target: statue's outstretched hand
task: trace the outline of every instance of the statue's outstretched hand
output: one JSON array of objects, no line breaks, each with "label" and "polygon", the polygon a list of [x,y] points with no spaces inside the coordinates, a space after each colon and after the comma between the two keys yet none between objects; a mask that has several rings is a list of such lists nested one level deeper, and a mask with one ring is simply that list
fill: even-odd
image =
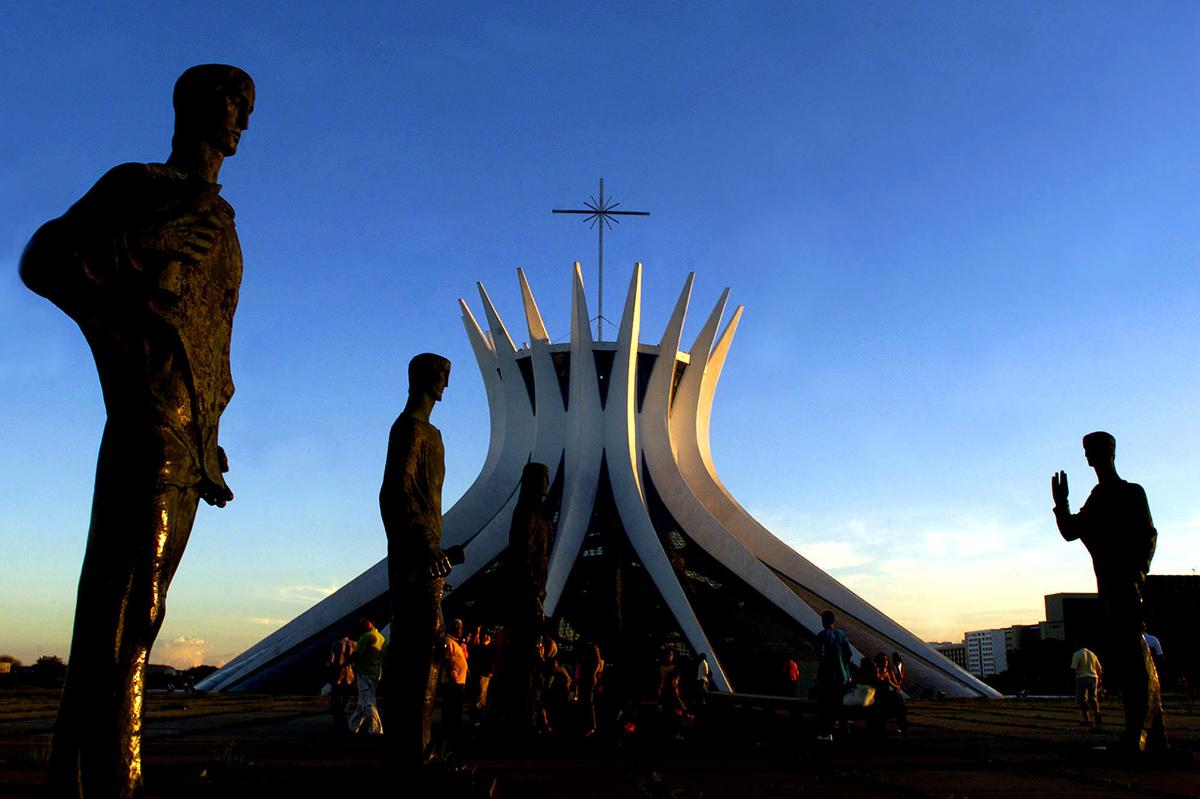
[{"label": "statue's outstretched hand", "polygon": [[234,497],[233,492],[223,480],[218,484],[212,481],[203,479],[198,487],[200,496],[208,505],[224,508],[228,502],[232,501]]},{"label": "statue's outstretched hand", "polygon": [[1056,507],[1068,508],[1069,491],[1066,471],[1059,471],[1053,475],[1051,481],[1052,495]]},{"label": "statue's outstretched hand", "polygon": [[428,551],[428,558],[427,563],[429,576],[433,578],[442,578],[449,574],[452,568],[450,560],[440,547],[433,546]]},{"label": "statue's outstretched hand", "polygon": [[456,566],[465,562],[465,549],[463,545],[459,544],[444,548],[443,553],[445,554],[452,566]]}]

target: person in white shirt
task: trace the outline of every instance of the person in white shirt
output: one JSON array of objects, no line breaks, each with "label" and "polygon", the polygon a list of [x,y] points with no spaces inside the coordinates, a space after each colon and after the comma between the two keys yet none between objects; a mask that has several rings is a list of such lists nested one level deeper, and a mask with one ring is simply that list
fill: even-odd
[{"label": "person in white shirt", "polygon": [[1102,724],[1098,695],[1103,671],[1098,658],[1093,652],[1085,647],[1082,647],[1073,654],[1071,666],[1076,675],[1076,699],[1080,706],[1082,714],[1081,724],[1091,725],[1090,713],[1094,714],[1096,727]]}]

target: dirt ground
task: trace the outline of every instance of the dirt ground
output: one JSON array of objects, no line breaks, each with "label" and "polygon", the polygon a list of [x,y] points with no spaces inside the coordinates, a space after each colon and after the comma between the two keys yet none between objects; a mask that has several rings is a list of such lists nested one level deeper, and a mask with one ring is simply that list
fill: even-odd
[{"label": "dirt ground", "polygon": [[[848,738],[831,743],[817,741],[811,718],[795,718],[769,701],[701,713],[695,729],[682,742],[644,733],[598,738],[553,737],[518,740],[475,731],[455,757],[478,768],[479,783],[495,784],[495,797],[574,799],[648,797],[757,799],[817,794],[826,797],[932,797],[960,799],[1059,797],[1200,797],[1200,695],[1169,695],[1166,705],[1173,752],[1166,760],[1133,763],[1119,756],[1114,744],[1121,711],[1117,702],[1107,704],[1105,730],[1080,727],[1077,711],[1069,699],[910,701],[910,730],[903,737],[893,729],[881,741],[856,728]],[[145,766],[147,792],[150,797],[292,797],[354,795],[418,795],[403,784],[386,791],[378,739],[335,736],[325,701],[314,697],[157,694],[148,701]],[[41,795],[57,694],[53,690],[0,690],[0,797],[29,797]]]}]

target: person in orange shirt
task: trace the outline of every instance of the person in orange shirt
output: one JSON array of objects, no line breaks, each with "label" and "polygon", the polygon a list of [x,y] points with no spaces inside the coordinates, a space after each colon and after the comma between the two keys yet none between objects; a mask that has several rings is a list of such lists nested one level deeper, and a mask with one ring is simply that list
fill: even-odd
[{"label": "person in orange shirt", "polygon": [[464,627],[461,619],[454,619],[450,624],[451,634],[447,636],[447,642],[444,663],[445,667],[446,681],[444,688],[442,710],[443,739],[450,742],[457,738],[461,728],[464,697],[468,671],[468,652],[464,637]]}]

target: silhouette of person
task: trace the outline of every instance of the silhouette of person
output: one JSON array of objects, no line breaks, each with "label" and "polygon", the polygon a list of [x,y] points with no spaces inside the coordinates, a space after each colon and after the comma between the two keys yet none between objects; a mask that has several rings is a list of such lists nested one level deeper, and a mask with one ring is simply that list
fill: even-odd
[{"label": "silhouette of person", "polygon": [[1079,512],[1072,515],[1068,500],[1069,492],[1066,472],[1059,471],[1052,478],[1054,513],[1061,536],[1068,541],[1081,540],[1092,557],[1098,592],[1106,617],[1109,645],[1107,653],[1110,674],[1121,688],[1125,710],[1124,746],[1136,752],[1167,747],[1158,674],[1144,638],[1143,595],[1146,577],[1156,546],[1157,536],[1143,487],[1120,478],[1115,468],[1116,437],[1099,430],[1082,437],[1087,463],[1095,470],[1098,482]]},{"label": "silhouette of person", "polygon": [[255,87],[246,72],[227,65],[201,65],[186,70],[176,82],[173,97],[176,124],[167,163],[128,163],[113,168],[62,216],[40,227],[21,257],[20,274],[27,287],[52,301],[77,323],[94,354],[107,413],[98,459],[91,521],[78,591],[68,672],[52,744],[50,789],[57,795],[141,796],[142,790],[140,747],[146,659],[163,622],[166,595],[189,538],[199,499],[221,507],[234,497],[222,476],[229,466],[217,440],[219,418],[234,392],[229,363],[231,328],[244,266],[231,206],[220,195],[219,174],[224,158],[234,155],[254,107]]},{"label": "silhouette of person", "polygon": [[425,353],[415,356],[408,365],[409,388],[407,404],[391,428],[379,502],[388,545],[388,571],[392,608],[391,639],[384,670],[389,682],[389,705],[393,709],[385,735],[390,758],[403,769],[423,764],[429,749],[433,711],[446,639],[441,607],[445,578],[452,568],[450,557],[441,548],[442,519],[441,494],[444,477],[444,447],[439,430],[428,421],[434,404],[441,400],[449,381],[450,361],[440,355]]},{"label": "silhouette of person", "polygon": [[818,740],[833,741],[833,727],[849,683],[853,654],[846,634],[836,626],[836,615],[830,610],[825,610],[821,616],[823,630],[815,636],[818,661],[815,691],[819,709],[820,729]]}]

